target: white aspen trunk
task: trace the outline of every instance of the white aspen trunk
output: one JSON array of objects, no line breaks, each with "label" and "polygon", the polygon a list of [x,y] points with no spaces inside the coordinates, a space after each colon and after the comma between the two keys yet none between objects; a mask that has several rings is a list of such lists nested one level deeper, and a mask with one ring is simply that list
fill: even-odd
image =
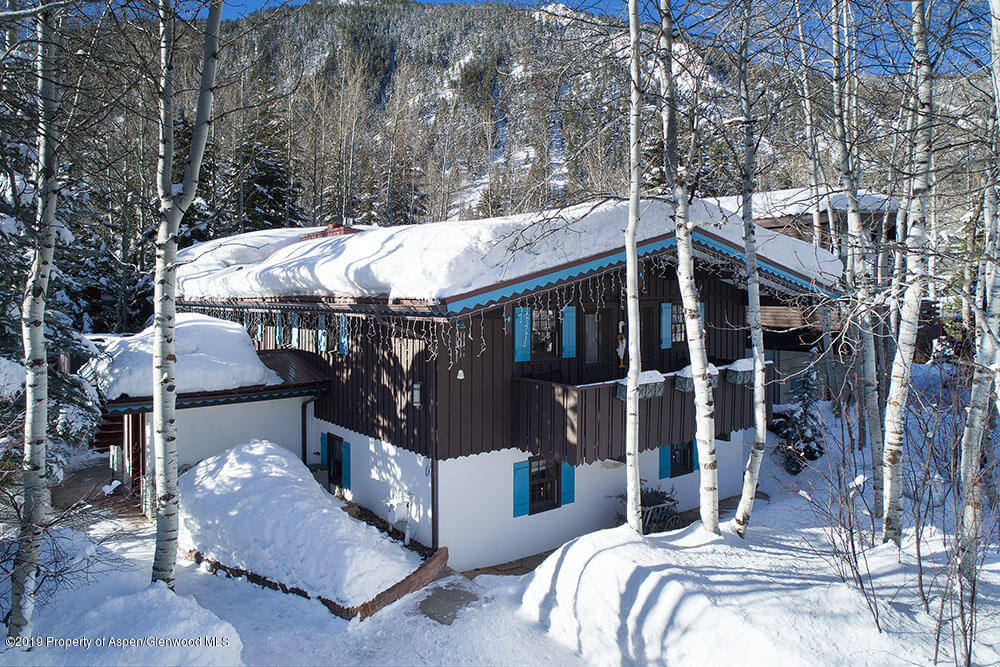
[{"label": "white aspen trunk", "polygon": [[11,573],[11,607],[7,637],[15,638],[30,631],[35,594],[37,565],[45,523],[49,513],[49,495],[46,459],[48,406],[47,344],[45,338],[45,315],[48,284],[51,273],[56,239],[57,174],[58,168],[56,115],[58,110],[58,83],[60,72],[55,65],[54,11],[46,10],[39,15],[36,22],[37,47],[36,66],[38,101],[36,184],[35,247],[22,305],[22,333],[25,358],[25,419],[22,473],[24,497],[18,546]]},{"label": "white aspen trunk", "polygon": [[924,285],[925,199],[930,189],[930,172],[933,126],[931,65],[928,51],[925,6],[924,0],[913,0],[911,26],[914,65],[916,80],[917,117],[914,124],[916,135],[912,182],[912,196],[908,213],[907,262],[909,284],[904,295],[891,382],[887,398],[885,424],[887,436],[884,457],[884,503],[883,542],[893,541],[899,546],[901,539],[902,449],[905,432],[905,414],[921,299]]},{"label": "white aspen trunk", "polygon": [[675,185],[677,160],[676,91],[676,84],[673,74],[673,59],[672,55],[674,22],[669,0],[659,0],[660,24],[660,59],[661,75],[659,79],[661,98],[661,127],[663,146],[663,166],[665,179],[664,190],[671,194]]},{"label": "white aspen trunk", "polygon": [[161,85],[160,96],[160,147],[157,169],[161,217],[157,234],[154,294],[153,409],[153,449],[156,468],[155,481],[157,528],[152,577],[153,581],[162,581],[173,589],[178,530],[177,450],[175,417],[176,389],[174,377],[175,355],[174,329],[176,316],[176,236],[179,223],[196,194],[200,169],[210,128],[219,53],[219,29],[222,0],[212,0],[205,26],[203,64],[190,151],[185,163],[182,182],[179,189],[175,188],[172,177],[174,150],[173,128],[174,110],[173,58],[174,46],[173,23],[175,19],[172,0],[159,0]]},{"label": "white aspen trunk", "polygon": [[[984,255],[991,259],[982,263],[979,272],[982,284],[977,291],[983,298],[977,305],[985,307],[985,316],[977,316],[975,368],[969,402],[968,414],[960,446],[961,456],[960,467],[963,505],[958,537],[960,574],[968,581],[974,580],[982,519],[982,497],[981,458],[983,435],[987,426],[990,383],[998,380],[995,366],[997,359],[996,337],[1000,328],[1000,270],[994,263],[1000,244],[998,238],[995,183],[991,180],[996,171],[991,169],[984,196],[984,212],[986,232],[986,246]],[[992,54],[991,73],[994,101],[994,122],[1000,121],[1000,16],[1000,0],[990,0],[991,22],[991,36],[990,43]]]},{"label": "white aspen trunk", "polygon": [[879,413],[878,386],[876,372],[876,361],[870,291],[872,259],[867,235],[862,227],[857,195],[857,176],[851,161],[848,140],[848,110],[844,101],[850,94],[845,88],[842,58],[842,36],[846,31],[847,12],[841,0],[836,0],[838,9],[836,13],[843,25],[843,30],[839,25],[833,32],[833,69],[834,125],[837,150],[837,167],[848,205],[848,230],[847,285],[857,292],[858,328],[861,350],[861,380],[865,409],[863,414],[859,411],[859,424],[866,423],[871,452],[874,499],[873,508],[876,516],[881,515],[883,483],[882,477],[883,443],[881,417]]},{"label": "white aspen trunk", "polygon": [[762,461],[766,445],[766,430],[767,426],[765,386],[765,358],[760,305],[760,292],[756,253],[756,244],[752,205],[754,172],[756,165],[755,145],[753,131],[752,106],[749,87],[747,51],[749,46],[749,35],[752,10],[752,0],[744,0],[744,10],[738,68],[740,88],[741,114],[744,118],[744,159],[741,189],[741,200],[744,237],[749,324],[754,368],[753,403],[754,425],[754,439],[745,470],[742,491],[734,522],[735,531],[741,538],[745,536],[753,506]]},{"label": "white aspen trunk", "polygon": [[820,247],[822,242],[822,225],[819,199],[818,154],[818,145],[815,132],[811,94],[808,78],[807,60],[805,46],[806,42],[804,33],[802,13],[799,0],[795,0],[794,7],[797,19],[797,29],[801,62],[800,91],[802,102],[809,163],[809,190],[811,202],[810,210],[812,221],[812,242],[814,246]]},{"label": "white aspen trunk", "polygon": [[704,529],[713,533],[719,533],[718,501],[718,474],[715,443],[714,394],[709,373],[704,328],[700,313],[699,298],[694,277],[694,268],[691,224],[689,219],[686,175],[682,174],[677,180],[676,194],[675,233],[678,259],[677,276],[682,300],[694,391],[696,419],[696,444],[699,462],[700,484],[699,504],[700,516]]},{"label": "white aspen trunk", "polygon": [[629,153],[630,173],[629,196],[629,217],[625,232],[628,365],[626,395],[625,451],[626,465],[626,517],[628,525],[638,533],[642,534],[640,482],[638,459],[639,449],[639,408],[638,383],[641,370],[640,321],[638,290],[638,257],[636,241],[636,234],[639,217],[640,159],[640,110],[641,98],[639,82],[640,70],[638,0],[629,0],[630,64]]}]

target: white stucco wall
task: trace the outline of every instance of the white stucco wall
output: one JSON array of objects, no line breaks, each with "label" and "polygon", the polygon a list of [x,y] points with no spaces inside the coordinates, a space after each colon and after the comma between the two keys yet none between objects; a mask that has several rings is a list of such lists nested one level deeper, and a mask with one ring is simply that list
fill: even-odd
[{"label": "white stucco wall", "polygon": [[[294,453],[297,458],[301,456],[301,405],[307,398],[296,397],[283,399],[179,409],[176,413],[178,452],[178,466],[193,465],[200,461],[241,443],[256,439],[268,440],[287,448]],[[152,423],[151,414],[146,415],[147,444],[152,442]]]},{"label": "white stucco wall", "polygon": [[[431,460],[402,448],[319,419],[312,419],[309,429],[309,441],[308,454],[310,463],[319,463],[320,437],[321,432],[333,433],[350,444],[351,488],[343,493],[347,498],[371,510],[383,518],[388,518],[389,510],[388,501],[394,497],[410,496],[411,536],[423,545],[431,546],[433,539],[431,487]],[[404,528],[401,521],[396,527]]]},{"label": "white stucco wall", "polygon": [[[614,525],[616,514],[625,514],[616,496],[624,490],[625,470],[623,465],[605,462],[577,466],[575,470],[575,499],[573,503],[533,515],[513,517],[513,464],[528,459],[529,453],[514,449],[440,461],[438,477],[439,544],[449,548],[449,565],[459,571],[502,563],[555,548],[570,539],[588,532]],[[665,489],[673,488],[681,510],[697,507],[698,501],[698,473],[694,473],[660,481],[658,451],[640,453],[640,475],[647,485],[658,485]],[[741,489],[745,450],[742,433],[736,433],[731,441],[717,441],[720,477],[720,497],[735,495]]]}]

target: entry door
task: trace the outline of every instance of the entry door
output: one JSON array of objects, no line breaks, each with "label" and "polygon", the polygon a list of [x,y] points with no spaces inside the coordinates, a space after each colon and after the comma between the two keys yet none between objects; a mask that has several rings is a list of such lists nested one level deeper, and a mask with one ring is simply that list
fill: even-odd
[{"label": "entry door", "polygon": [[328,471],[328,486],[331,488],[343,486],[342,482],[343,462],[342,454],[343,450],[343,442],[342,438],[333,434],[327,434],[326,461],[324,462]]}]

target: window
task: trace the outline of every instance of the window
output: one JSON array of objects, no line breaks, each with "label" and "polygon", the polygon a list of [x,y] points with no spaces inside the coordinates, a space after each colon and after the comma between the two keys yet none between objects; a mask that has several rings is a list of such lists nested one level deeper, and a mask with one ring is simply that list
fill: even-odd
[{"label": "window", "polygon": [[692,442],[671,445],[670,460],[670,477],[674,477],[682,475],[688,474],[694,471],[694,443]]},{"label": "window", "polygon": [[529,514],[532,514],[559,507],[559,470],[557,462],[543,457],[531,457],[529,461]]},{"label": "window", "polygon": [[672,342],[686,342],[686,336],[685,311],[681,302],[674,302],[671,307],[672,313],[672,320],[671,324],[672,332]]},{"label": "window", "polygon": [[552,358],[557,356],[558,346],[558,336],[559,314],[558,310],[544,309],[531,309],[531,358]]},{"label": "window", "polygon": [[602,350],[604,347],[604,333],[601,324],[601,319],[597,313],[587,313],[584,318],[585,332],[585,364],[596,364],[602,362]]}]

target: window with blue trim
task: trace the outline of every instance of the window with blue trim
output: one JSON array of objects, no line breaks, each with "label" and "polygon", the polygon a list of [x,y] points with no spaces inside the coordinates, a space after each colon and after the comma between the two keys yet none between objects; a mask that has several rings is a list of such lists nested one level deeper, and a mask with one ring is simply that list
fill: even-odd
[{"label": "window with blue trim", "polygon": [[675,477],[692,473],[694,470],[694,441],[689,442],[670,445],[669,477]]},{"label": "window with blue trim", "polygon": [[529,462],[529,515],[555,508],[560,506],[560,465],[553,459],[548,459],[544,457],[530,457]]}]

